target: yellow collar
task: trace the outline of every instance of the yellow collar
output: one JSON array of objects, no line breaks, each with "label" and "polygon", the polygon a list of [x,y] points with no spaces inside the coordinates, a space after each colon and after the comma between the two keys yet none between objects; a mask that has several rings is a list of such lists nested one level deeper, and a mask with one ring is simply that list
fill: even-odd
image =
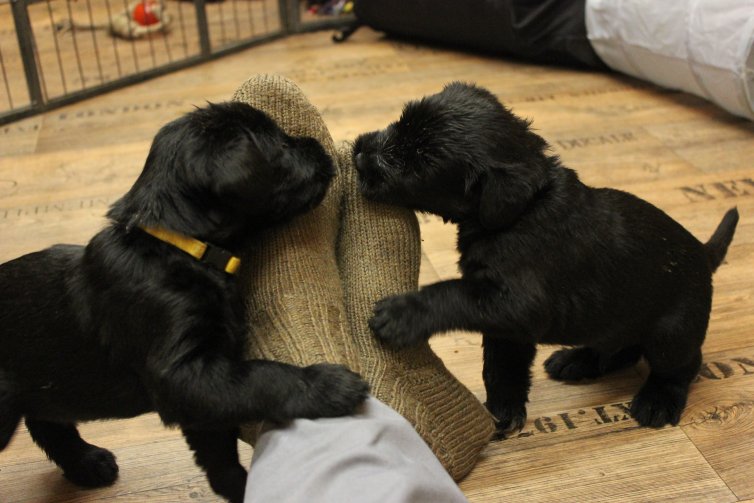
[{"label": "yellow collar", "polygon": [[221,248],[178,233],[161,228],[149,227],[141,227],[145,232],[162,241],[172,245],[190,255],[199,261],[210,264],[229,274],[235,274],[239,268],[241,263],[239,258],[234,256],[229,252]]}]

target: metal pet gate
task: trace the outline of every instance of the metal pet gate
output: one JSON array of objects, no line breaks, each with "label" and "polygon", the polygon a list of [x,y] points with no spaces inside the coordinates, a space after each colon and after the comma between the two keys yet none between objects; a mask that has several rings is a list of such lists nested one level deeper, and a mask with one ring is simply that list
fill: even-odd
[{"label": "metal pet gate", "polygon": [[348,15],[314,16],[307,13],[305,1],[297,0],[0,0],[0,70],[2,74],[0,93],[0,125],[15,120],[201,62],[288,34],[336,26],[349,20]]}]

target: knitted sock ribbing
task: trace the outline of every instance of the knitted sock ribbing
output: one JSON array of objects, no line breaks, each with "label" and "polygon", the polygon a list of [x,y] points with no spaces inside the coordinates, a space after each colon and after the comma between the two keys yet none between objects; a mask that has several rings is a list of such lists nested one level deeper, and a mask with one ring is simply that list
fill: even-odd
[{"label": "knitted sock ribbing", "polygon": [[453,376],[426,343],[418,347],[395,351],[380,343],[370,330],[367,323],[375,303],[383,297],[417,289],[420,260],[420,242],[418,221],[412,211],[364,200],[358,189],[356,172],[352,160],[352,145],[345,143],[338,146],[338,159],[345,188],[345,204],[337,254],[345,296],[345,302],[352,335],[358,347],[362,376],[372,385],[372,394],[397,411],[412,423],[454,479],[461,479],[472,469],[482,449],[486,446],[494,431],[493,419],[477,398]]},{"label": "knitted sock ribbing", "polygon": [[[335,245],[339,228],[343,186],[336,175],[321,205],[285,225],[263,233],[243,254],[239,280],[246,303],[247,317],[251,335],[248,357],[268,359],[304,366],[324,362],[344,364],[359,373],[355,344],[351,341],[343,301],[343,294],[335,258]],[[319,114],[295,84],[281,77],[261,75],[248,80],[234,93],[233,100],[247,103],[265,112],[289,135],[312,137],[319,141],[331,157],[335,158],[334,144]],[[242,428],[241,438],[251,443],[257,438],[259,424]]]},{"label": "knitted sock ribbing", "polygon": [[[264,111],[290,135],[314,137],[336,161],[338,172],[322,204],[287,225],[264,234],[243,256],[244,264],[239,279],[247,300],[247,314],[252,334],[249,357],[272,359],[300,365],[322,362],[343,363],[361,374],[372,385],[372,394],[408,418],[456,481],[467,474],[495,429],[491,417],[471,393],[449,373],[441,361],[426,344],[418,348],[396,352],[381,345],[366,326],[375,302],[385,296],[417,288],[420,254],[418,222],[410,211],[369,202],[358,193],[349,144],[340,145],[337,151],[321,117],[296,85],[278,76],[256,76],[244,83],[232,97]],[[257,428],[243,428],[242,439],[254,442]]]}]

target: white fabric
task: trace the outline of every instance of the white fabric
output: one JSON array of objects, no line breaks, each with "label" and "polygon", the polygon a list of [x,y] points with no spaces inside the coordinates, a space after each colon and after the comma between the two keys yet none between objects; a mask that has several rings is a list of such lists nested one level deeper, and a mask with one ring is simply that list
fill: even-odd
[{"label": "white fabric", "polygon": [[708,99],[734,114],[754,120],[754,0],[586,0],[587,35],[595,51],[610,68],[669,88],[683,90]]},{"label": "white fabric", "polygon": [[371,396],[359,414],[347,417],[310,420],[299,419],[284,427],[269,430],[262,434],[256,444],[246,487],[244,503],[468,503],[466,498],[435,456],[408,421],[392,409]]}]

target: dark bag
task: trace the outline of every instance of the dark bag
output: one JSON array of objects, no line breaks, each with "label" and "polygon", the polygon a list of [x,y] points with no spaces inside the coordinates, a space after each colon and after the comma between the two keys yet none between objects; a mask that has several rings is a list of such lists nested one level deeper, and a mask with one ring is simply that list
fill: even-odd
[{"label": "dark bag", "polygon": [[360,26],[365,25],[390,35],[492,53],[509,55],[537,62],[604,68],[605,66],[593,50],[587,38],[585,19],[585,0],[354,0],[356,22],[333,37],[335,41],[344,41]]}]

